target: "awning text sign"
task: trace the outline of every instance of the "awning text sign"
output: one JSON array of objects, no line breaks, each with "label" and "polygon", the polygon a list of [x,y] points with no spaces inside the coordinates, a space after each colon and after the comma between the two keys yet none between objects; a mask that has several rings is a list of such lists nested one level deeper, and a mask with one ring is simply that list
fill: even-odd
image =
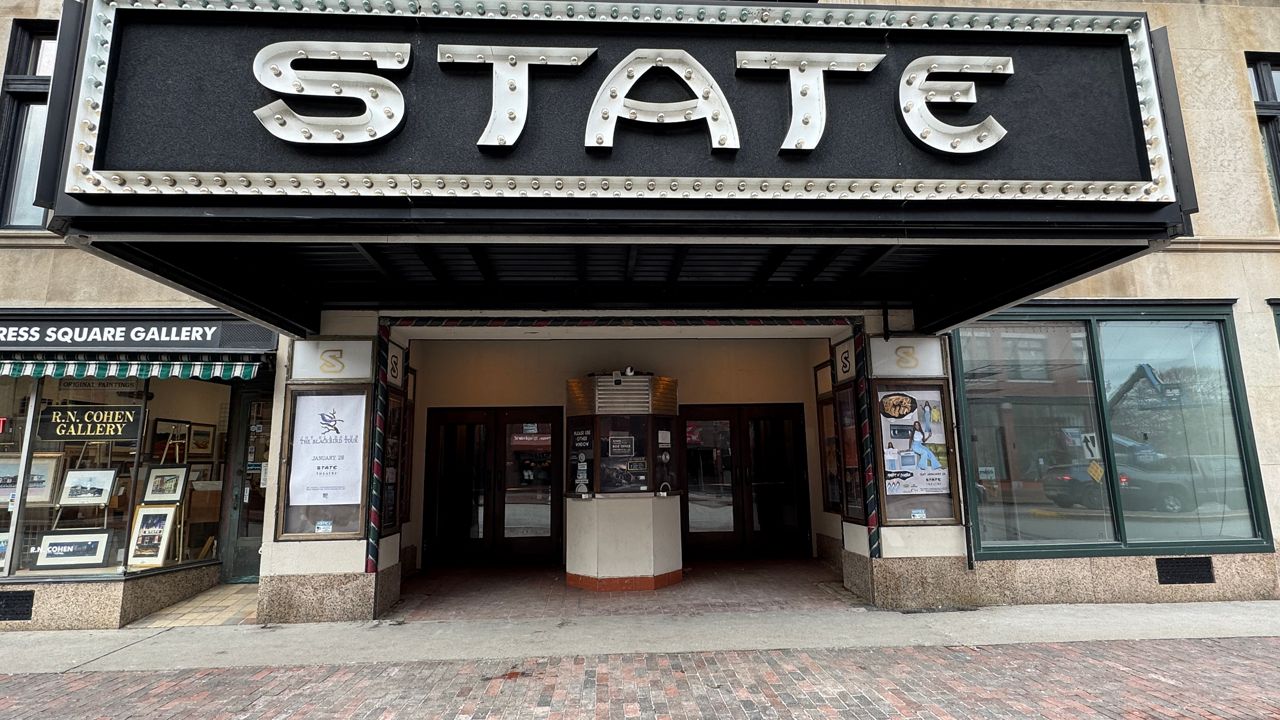
[{"label": "awning text sign", "polygon": [[120,318],[77,320],[34,318],[0,318],[0,350],[56,351],[61,350],[137,351],[160,350],[212,351],[231,350],[266,349],[275,346],[273,342],[256,341],[247,343],[228,337],[229,326],[250,326],[255,336],[274,337],[271,333],[259,329],[244,321],[228,321],[175,318],[148,320]]},{"label": "awning text sign", "polygon": [[139,438],[142,425],[143,412],[140,406],[59,405],[43,409],[41,413],[36,435],[43,441],[97,441],[132,442]]},{"label": "awning text sign", "polygon": [[[1144,14],[1004,12],[834,6],[544,3],[439,3],[307,4],[305,16],[289,2],[263,13],[249,0],[202,5],[174,3],[139,10],[95,0],[89,6],[83,74],[64,190],[73,196],[185,196],[187,203],[207,204],[226,194],[269,205],[282,197],[405,198],[426,203],[474,198],[592,203],[622,199],[710,200],[941,201],[1174,202],[1164,122]],[[215,21],[228,10],[238,10],[234,24]]]}]

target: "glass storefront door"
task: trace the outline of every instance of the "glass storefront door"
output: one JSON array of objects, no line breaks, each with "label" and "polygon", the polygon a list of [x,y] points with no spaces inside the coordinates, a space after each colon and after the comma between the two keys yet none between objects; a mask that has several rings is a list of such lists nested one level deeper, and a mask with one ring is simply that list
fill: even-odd
[{"label": "glass storefront door", "polygon": [[562,535],[561,471],[562,408],[510,408],[506,409],[433,409],[428,412],[427,483],[427,508],[425,528],[426,561],[435,563],[474,562],[502,562],[517,559],[559,560]]},{"label": "glass storefront door", "polygon": [[686,529],[684,543],[688,556],[709,558],[743,556],[807,556],[810,550],[807,477],[802,405],[767,405],[683,406],[681,419],[684,429],[684,465],[687,488],[684,517]]},{"label": "glass storefront door", "polygon": [[270,390],[247,389],[235,394],[233,401],[230,445],[225,473],[229,482],[228,516],[222,579],[227,582],[256,582],[258,578],[265,512],[265,486],[263,478],[268,460],[272,409],[272,394]]}]

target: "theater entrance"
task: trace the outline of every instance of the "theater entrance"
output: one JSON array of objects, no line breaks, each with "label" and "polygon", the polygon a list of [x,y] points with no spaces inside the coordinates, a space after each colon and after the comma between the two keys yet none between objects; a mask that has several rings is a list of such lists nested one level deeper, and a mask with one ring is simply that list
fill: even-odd
[{"label": "theater entrance", "polygon": [[717,405],[694,405],[681,407],[681,420],[684,430],[684,469],[687,491],[683,516],[685,558],[704,559],[740,557],[808,557],[811,552],[803,404]]},{"label": "theater entrance", "polygon": [[514,408],[430,409],[427,417],[426,496],[424,531],[424,564],[521,562],[560,562],[563,515],[561,461],[563,410],[559,407]]}]

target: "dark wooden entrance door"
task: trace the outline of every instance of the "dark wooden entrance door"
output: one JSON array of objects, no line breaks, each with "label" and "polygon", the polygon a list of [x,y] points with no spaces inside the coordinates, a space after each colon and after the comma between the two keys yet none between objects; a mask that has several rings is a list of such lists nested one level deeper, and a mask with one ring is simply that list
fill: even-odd
[{"label": "dark wooden entrance door", "polygon": [[686,487],[683,518],[685,555],[690,558],[796,556],[810,555],[808,489],[802,404],[682,406],[681,424],[684,430],[684,468]]},{"label": "dark wooden entrance door", "polygon": [[426,520],[424,524],[425,562],[437,564],[537,561],[560,562],[563,534],[562,407],[532,408],[433,409],[428,411]]}]

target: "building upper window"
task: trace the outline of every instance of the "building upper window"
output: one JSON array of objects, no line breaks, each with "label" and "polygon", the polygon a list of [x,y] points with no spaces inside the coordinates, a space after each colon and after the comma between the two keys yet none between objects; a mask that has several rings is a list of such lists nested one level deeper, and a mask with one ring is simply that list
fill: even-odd
[{"label": "building upper window", "polygon": [[1252,97],[1258,117],[1274,205],[1280,219],[1280,56],[1262,56],[1249,59],[1248,76]]},{"label": "building upper window", "polygon": [[4,228],[38,228],[44,226],[44,210],[34,205],[37,179],[43,144],[50,80],[54,65],[56,24],[50,21],[16,20],[13,27],[3,83],[3,108],[0,123],[5,144],[5,162],[1,168],[4,193],[2,224]]},{"label": "building upper window", "polygon": [[[1132,551],[1144,547],[1265,545],[1265,516],[1258,487],[1257,466],[1240,387],[1229,310],[1194,308],[1184,313],[1175,307],[1127,312],[1110,307],[1097,313],[1031,308],[957,331],[967,429],[963,434],[978,551],[990,557],[1017,552],[1068,554]],[[1040,337],[1038,352],[1025,352],[1028,337]],[[1000,348],[999,357],[969,351],[981,347]],[[1026,383],[1030,375],[1042,382]]]}]

